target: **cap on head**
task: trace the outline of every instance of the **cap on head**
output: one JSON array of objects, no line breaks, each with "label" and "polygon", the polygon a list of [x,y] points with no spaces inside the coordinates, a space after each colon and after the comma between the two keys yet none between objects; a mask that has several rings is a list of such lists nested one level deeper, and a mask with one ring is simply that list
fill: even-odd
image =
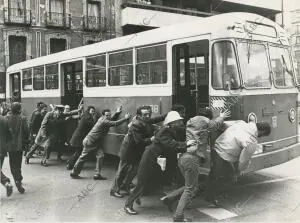
[{"label": "cap on head", "polygon": [[167,115],[164,121],[164,125],[166,125],[170,123],[178,120],[182,120],[183,119],[179,114],[177,111],[170,111]]},{"label": "cap on head", "polygon": [[65,106],[63,105],[55,105],[54,108],[58,110],[64,110]]}]

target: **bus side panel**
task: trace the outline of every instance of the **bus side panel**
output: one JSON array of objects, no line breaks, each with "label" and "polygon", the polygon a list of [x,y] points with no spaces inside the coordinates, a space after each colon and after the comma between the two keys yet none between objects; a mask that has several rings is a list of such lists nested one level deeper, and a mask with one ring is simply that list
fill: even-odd
[{"label": "bus side panel", "polygon": [[50,111],[50,107],[49,106],[50,104],[54,105],[57,104],[61,104],[61,97],[52,97],[50,98],[22,98],[21,101],[22,105],[22,109],[24,113],[28,119],[29,122],[29,120],[34,109],[35,111],[37,104],[37,103],[42,101],[43,102],[48,106],[48,111]]},{"label": "bus side panel", "polygon": [[[148,97],[115,97],[111,98],[107,97],[108,98],[84,98],[84,105],[86,109],[90,105],[95,106],[97,111],[100,113],[103,109],[108,108],[113,112],[120,106],[122,106],[123,110],[118,119],[125,117],[123,116],[128,112],[133,116],[135,116],[136,112],[138,106],[143,105],[151,105],[153,114],[151,115],[154,117],[158,115],[167,113],[171,108],[172,104],[171,97],[165,96],[160,97],[152,96]],[[129,122],[126,122],[121,125],[117,127],[112,127],[104,143],[104,149],[105,153],[114,155],[118,155],[121,143],[124,137],[127,132]]]}]

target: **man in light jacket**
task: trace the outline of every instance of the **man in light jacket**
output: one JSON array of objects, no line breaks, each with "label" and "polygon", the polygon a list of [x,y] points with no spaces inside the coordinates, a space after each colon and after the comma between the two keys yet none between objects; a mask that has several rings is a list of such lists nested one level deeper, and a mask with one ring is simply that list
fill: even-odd
[{"label": "man in light jacket", "polygon": [[241,120],[236,122],[225,130],[217,139],[215,143],[214,148],[211,152],[212,165],[210,175],[206,200],[213,203],[213,204],[218,205],[217,197],[222,189],[224,184],[224,180],[229,178],[233,174],[238,174],[246,170],[250,163],[251,158],[254,153],[259,146],[257,139],[258,137],[267,136],[271,133],[271,128],[268,122],[261,122],[257,123],[251,122],[247,123]]},{"label": "man in light jacket", "polygon": [[186,127],[186,134],[187,152],[182,155],[178,161],[178,165],[185,180],[185,186],[182,187],[172,192],[166,196],[161,199],[163,203],[167,205],[170,210],[172,209],[172,204],[180,198],[176,211],[172,219],[176,222],[187,221],[188,219],[184,217],[184,211],[187,205],[197,193],[199,186],[198,184],[199,182],[198,178],[203,171],[202,168],[207,156],[206,153],[208,146],[208,141],[210,132],[218,129],[222,124],[225,118],[230,117],[230,112],[226,110],[224,112],[220,112],[220,116],[213,120],[212,119],[212,112],[209,108],[205,108],[200,110],[200,115],[192,118],[187,122]]}]

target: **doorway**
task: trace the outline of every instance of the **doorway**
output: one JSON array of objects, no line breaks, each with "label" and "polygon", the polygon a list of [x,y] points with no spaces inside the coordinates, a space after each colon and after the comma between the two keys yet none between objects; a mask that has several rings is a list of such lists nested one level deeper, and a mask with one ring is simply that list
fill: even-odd
[{"label": "doorway", "polygon": [[201,40],[192,42],[178,44],[173,46],[173,76],[174,81],[173,104],[176,103],[183,104],[186,108],[186,114],[188,118],[198,115],[199,109],[204,108],[209,106],[209,74],[208,70],[209,50],[209,40]]},{"label": "doorway", "polygon": [[83,95],[83,63],[80,59],[80,61],[77,61],[61,64],[61,72],[63,79],[63,83],[64,87],[61,89],[64,89],[64,95],[62,99],[62,103],[66,105],[70,105],[71,109],[77,109],[79,104],[82,99]]}]

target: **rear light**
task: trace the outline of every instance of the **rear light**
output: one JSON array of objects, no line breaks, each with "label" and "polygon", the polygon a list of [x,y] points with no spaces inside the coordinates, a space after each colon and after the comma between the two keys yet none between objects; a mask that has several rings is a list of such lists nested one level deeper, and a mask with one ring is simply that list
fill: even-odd
[{"label": "rear light", "polygon": [[290,122],[293,123],[295,122],[296,118],[296,112],[294,108],[292,108],[289,110],[288,117]]},{"label": "rear light", "polygon": [[248,116],[248,124],[249,122],[253,122],[257,123],[257,115],[256,117],[255,113],[250,113]]}]

